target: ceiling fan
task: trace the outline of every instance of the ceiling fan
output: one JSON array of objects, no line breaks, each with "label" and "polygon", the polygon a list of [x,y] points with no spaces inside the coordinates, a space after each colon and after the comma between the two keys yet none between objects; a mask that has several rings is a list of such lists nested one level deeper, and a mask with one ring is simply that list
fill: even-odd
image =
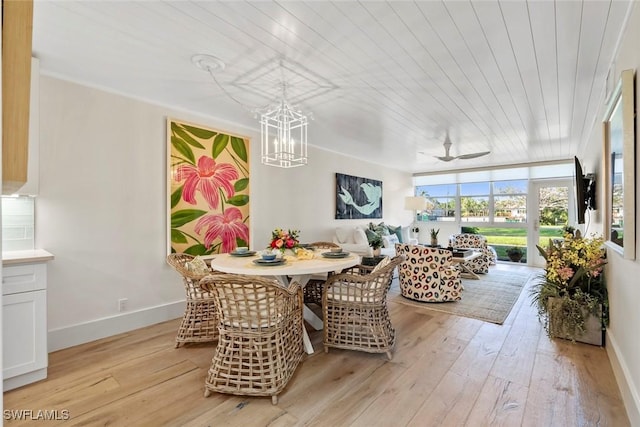
[{"label": "ceiling fan", "polygon": [[442,161],[448,162],[457,159],[471,159],[479,157],[486,155],[490,153],[490,151],[479,152],[467,154],[456,156],[450,156],[450,150],[452,143],[449,137],[449,134],[447,133],[443,144],[445,149],[445,156],[433,156]]}]

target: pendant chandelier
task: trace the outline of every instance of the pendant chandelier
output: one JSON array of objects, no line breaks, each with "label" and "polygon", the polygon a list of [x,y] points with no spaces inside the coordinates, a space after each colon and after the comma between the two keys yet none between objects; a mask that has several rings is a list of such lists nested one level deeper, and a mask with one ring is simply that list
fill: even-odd
[{"label": "pendant chandelier", "polygon": [[[260,72],[257,78],[251,71],[242,77],[246,81],[243,85],[237,84],[238,87],[247,86],[255,93],[257,87],[256,82],[273,84],[276,77],[280,81],[270,87],[282,89],[282,98],[277,102],[262,108],[250,108],[230,94],[222,84],[216,79],[216,73],[225,69],[225,64],[219,58],[204,54],[192,55],[192,62],[199,68],[208,72],[218,87],[231,99],[249,111],[260,115],[261,135],[261,162],[266,165],[284,168],[289,168],[306,165],[308,160],[307,137],[308,116],[289,104],[286,97],[287,79],[285,73],[285,69],[295,74],[299,78],[306,78],[306,82],[311,83],[312,93],[316,96],[335,87],[322,81],[318,82],[309,78],[319,79],[299,65],[290,61],[285,64],[285,58],[280,58],[277,64],[270,63],[264,68],[255,69]],[[265,92],[260,95],[274,95],[269,92]],[[273,73],[279,72],[278,77]]]},{"label": "pendant chandelier", "polygon": [[308,118],[298,110],[294,110],[287,102],[283,92],[283,98],[279,103],[270,107],[260,115],[261,133],[261,160],[263,164],[276,167],[287,168],[302,166],[307,164],[307,130]]}]

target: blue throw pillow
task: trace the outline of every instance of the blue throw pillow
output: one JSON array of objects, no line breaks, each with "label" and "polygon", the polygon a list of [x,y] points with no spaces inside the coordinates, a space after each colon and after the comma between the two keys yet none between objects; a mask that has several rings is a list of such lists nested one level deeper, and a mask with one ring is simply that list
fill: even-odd
[{"label": "blue throw pillow", "polygon": [[403,227],[399,226],[395,227],[396,226],[387,225],[387,228],[390,233],[390,234],[394,234],[398,237],[399,243],[404,243],[403,241],[401,229]]}]

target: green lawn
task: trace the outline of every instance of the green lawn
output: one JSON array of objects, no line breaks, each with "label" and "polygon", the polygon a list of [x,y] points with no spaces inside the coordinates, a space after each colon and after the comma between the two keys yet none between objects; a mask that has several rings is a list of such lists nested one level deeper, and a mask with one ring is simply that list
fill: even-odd
[{"label": "green lawn", "polygon": [[[519,228],[510,228],[478,227],[478,233],[485,236],[489,245],[494,247],[498,255],[498,260],[510,260],[506,254],[506,250],[513,246],[521,246],[525,253],[521,261],[526,263],[527,253],[527,230]],[[550,238],[558,238],[562,236],[562,226],[543,226],[540,230],[540,244],[544,247]]]}]

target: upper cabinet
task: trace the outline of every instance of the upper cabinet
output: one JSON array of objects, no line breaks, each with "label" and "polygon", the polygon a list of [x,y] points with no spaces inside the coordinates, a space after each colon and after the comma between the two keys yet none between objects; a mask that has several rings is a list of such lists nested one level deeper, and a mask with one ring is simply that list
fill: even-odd
[{"label": "upper cabinet", "polygon": [[21,188],[27,183],[28,175],[29,159],[30,108],[32,75],[31,68],[33,6],[33,0],[2,0],[2,194],[12,194],[22,192]]}]

